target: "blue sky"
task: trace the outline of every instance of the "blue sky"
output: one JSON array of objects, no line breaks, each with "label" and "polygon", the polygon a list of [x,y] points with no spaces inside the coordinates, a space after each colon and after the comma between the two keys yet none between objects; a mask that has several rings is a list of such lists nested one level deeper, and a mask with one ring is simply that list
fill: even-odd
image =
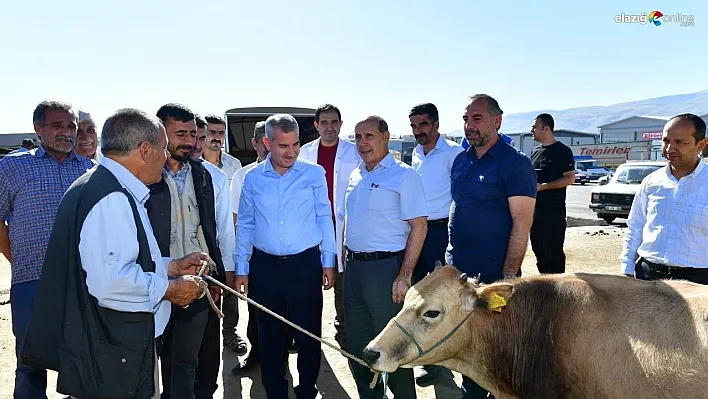
[{"label": "blue sky", "polygon": [[[375,113],[386,118],[394,135],[409,134],[407,113],[414,104],[431,101],[439,107],[443,133],[461,128],[461,110],[470,94],[485,92],[496,97],[505,113],[601,105],[708,89],[708,53],[704,44],[708,34],[708,3],[691,1],[615,1],[587,2],[544,1],[531,3],[460,0],[434,1],[287,1],[283,0],[239,1],[61,1],[4,2],[2,9],[3,22],[0,26],[0,104],[4,121],[0,133],[32,131],[31,114],[37,103],[46,98],[63,99],[94,114],[100,126],[109,114],[122,107],[137,107],[153,113],[166,102],[182,102],[200,114],[221,113],[230,108],[242,106],[313,106],[328,102],[338,105],[343,113],[343,132],[351,132],[356,121]],[[618,14],[647,14],[652,11],[695,15],[695,26],[619,24],[613,18]]]}]

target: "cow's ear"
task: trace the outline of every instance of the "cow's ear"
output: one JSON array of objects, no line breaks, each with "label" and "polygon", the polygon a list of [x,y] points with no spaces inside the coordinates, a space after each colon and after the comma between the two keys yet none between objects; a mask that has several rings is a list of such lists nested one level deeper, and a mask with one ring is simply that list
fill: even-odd
[{"label": "cow's ear", "polygon": [[439,268],[443,267],[442,263],[438,260],[435,261],[434,270],[440,269]]},{"label": "cow's ear", "polygon": [[514,287],[511,283],[500,282],[479,288],[477,291],[478,301],[478,306],[482,307],[482,306],[496,312],[501,312],[508,303],[514,293]]}]

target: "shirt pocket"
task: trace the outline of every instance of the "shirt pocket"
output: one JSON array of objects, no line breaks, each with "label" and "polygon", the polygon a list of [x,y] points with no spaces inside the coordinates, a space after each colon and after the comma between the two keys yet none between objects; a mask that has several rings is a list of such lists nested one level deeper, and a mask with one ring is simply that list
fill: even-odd
[{"label": "shirt pocket", "polygon": [[380,211],[384,211],[395,212],[399,206],[399,198],[398,194],[390,190],[382,188],[373,188],[369,196],[369,200],[367,206],[367,210]]},{"label": "shirt pocket", "polygon": [[485,201],[506,200],[505,190],[503,184],[503,182],[500,176],[495,174],[476,175],[469,179],[469,183],[467,191],[465,194],[471,196],[480,201]]}]

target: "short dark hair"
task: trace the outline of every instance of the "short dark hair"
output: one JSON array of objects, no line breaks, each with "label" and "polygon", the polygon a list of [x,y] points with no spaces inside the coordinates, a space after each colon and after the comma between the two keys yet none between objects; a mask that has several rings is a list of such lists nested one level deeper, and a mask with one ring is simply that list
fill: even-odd
[{"label": "short dark hair", "polygon": [[543,125],[549,127],[549,128],[553,133],[554,129],[554,120],[552,116],[550,114],[546,113],[542,113],[534,118],[540,120]]},{"label": "short dark hair", "polygon": [[694,135],[696,142],[706,138],[706,123],[701,117],[691,113],[685,113],[683,114],[677,115],[671,118],[671,120],[677,119],[681,121],[690,121],[693,125],[695,130]]},{"label": "short dark hair", "polygon": [[377,115],[371,115],[364,119],[360,122],[359,123],[374,121],[378,122],[378,131],[381,133],[388,131],[388,125],[386,121],[381,117]]},{"label": "short dark hair", "polygon": [[74,115],[78,121],[78,116],[71,104],[65,102],[54,100],[45,100],[38,104],[35,109],[33,113],[33,124],[43,125],[45,123],[46,111],[53,109],[62,110]]},{"label": "short dark hair", "polygon": [[207,127],[207,122],[204,117],[201,116],[197,114],[195,116],[195,120],[197,128],[199,129],[203,129]]},{"label": "short dark hair", "polygon": [[191,121],[195,119],[195,115],[189,108],[184,105],[175,103],[170,103],[162,106],[158,111],[156,115],[161,121],[165,125],[169,119],[180,122],[187,122]]},{"label": "short dark hair", "polygon": [[470,102],[480,99],[486,99],[488,107],[488,111],[493,117],[504,114],[498,103],[494,98],[486,94],[476,94],[469,97]]},{"label": "short dark hair", "polygon": [[331,104],[323,104],[318,107],[315,112],[315,121],[319,123],[319,118],[321,113],[333,111],[337,113],[338,117],[338,118],[341,122],[341,113],[339,109],[335,106]]},{"label": "short dark hair", "polygon": [[439,119],[438,109],[434,104],[430,103],[423,103],[425,104],[420,104],[413,107],[409,113],[409,118],[416,115],[428,115],[432,122],[437,122]]},{"label": "short dark hair", "polygon": [[140,143],[146,141],[156,147],[158,143],[158,136],[160,129],[160,121],[156,118],[138,109],[127,108],[118,110],[106,120],[102,128],[101,141],[101,151],[106,154],[126,155],[139,147]]},{"label": "short dark hair", "polygon": [[205,117],[207,123],[212,124],[221,124],[226,125],[226,124],[225,120],[221,117],[214,114],[210,114]]}]

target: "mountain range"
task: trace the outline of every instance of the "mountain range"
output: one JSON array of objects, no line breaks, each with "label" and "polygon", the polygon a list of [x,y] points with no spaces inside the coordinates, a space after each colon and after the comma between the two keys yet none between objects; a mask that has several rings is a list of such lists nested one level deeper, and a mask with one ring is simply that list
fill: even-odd
[{"label": "mountain range", "polygon": [[[604,106],[592,106],[572,108],[563,110],[554,110],[544,109],[504,115],[501,129],[501,133],[509,133],[528,132],[534,117],[540,113],[546,112],[551,114],[555,121],[555,128],[572,130],[585,132],[598,133],[598,126],[625,118],[638,115],[657,116],[671,116],[682,113],[690,112],[702,116],[708,113],[708,89],[694,93],[673,95],[653,98]],[[463,136],[463,130],[457,130],[447,134],[454,136]]]}]

